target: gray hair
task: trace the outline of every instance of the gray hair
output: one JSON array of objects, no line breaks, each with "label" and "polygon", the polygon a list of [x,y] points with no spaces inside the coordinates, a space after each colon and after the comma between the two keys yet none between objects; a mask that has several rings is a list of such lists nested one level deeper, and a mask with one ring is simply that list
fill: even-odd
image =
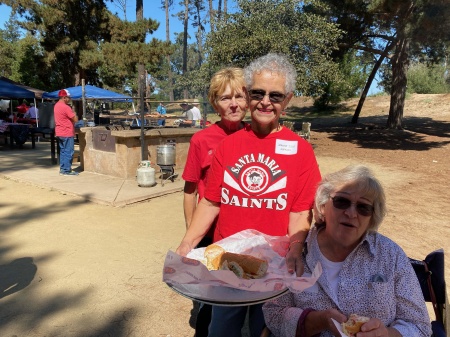
[{"label": "gray hair", "polygon": [[357,186],[358,191],[373,200],[374,213],[371,217],[369,225],[369,231],[377,231],[386,213],[386,200],[384,190],[379,180],[375,178],[371,170],[363,165],[350,165],[343,169],[325,176],[320,183],[316,192],[315,201],[316,208],[320,213],[321,208],[330,198],[331,194],[335,192],[336,190],[349,185]]},{"label": "gray hair", "polygon": [[253,77],[255,73],[260,73],[263,71],[267,71],[278,74],[286,78],[285,89],[286,93],[294,92],[296,85],[297,72],[295,68],[285,55],[272,53],[270,53],[251,62],[244,70],[244,75],[246,83],[247,89],[250,89],[253,84]]}]

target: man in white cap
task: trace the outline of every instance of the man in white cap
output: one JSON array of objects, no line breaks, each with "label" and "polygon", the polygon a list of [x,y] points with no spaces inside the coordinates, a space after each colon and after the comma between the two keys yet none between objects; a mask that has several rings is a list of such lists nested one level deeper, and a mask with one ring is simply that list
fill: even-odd
[{"label": "man in white cap", "polygon": [[58,94],[59,100],[55,105],[54,109],[55,131],[55,135],[57,136],[60,149],[60,175],[67,176],[77,176],[78,172],[73,171],[71,168],[73,159],[74,149],[75,126],[74,125],[78,120],[77,116],[68,104],[70,101],[70,92],[66,89],[61,89]]},{"label": "man in white cap", "polygon": [[179,125],[179,127],[194,127],[195,125],[194,117],[193,115],[192,108],[190,108],[189,104],[187,101],[183,101],[180,105],[183,111],[182,116],[184,119]]}]

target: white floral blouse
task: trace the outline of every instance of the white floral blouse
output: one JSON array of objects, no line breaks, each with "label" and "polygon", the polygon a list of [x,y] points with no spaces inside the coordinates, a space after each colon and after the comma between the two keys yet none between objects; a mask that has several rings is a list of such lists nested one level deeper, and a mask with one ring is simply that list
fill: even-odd
[{"label": "white floral blouse", "polygon": [[[325,310],[329,308],[334,308],[340,311],[348,317],[352,313],[380,319],[386,326],[395,328],[405,337],[431,337],[431,327],[430,320],[422,293],[417,278],[409,260],[404,252],[395,242],[376,232],[368,232],[362,241],[345,260],[339,275],[339,282],[337,294],[332,291],[327,279],[325,269],[315,285],[299,294],[288,293],[278,298],[264,303],[263,310],[266,324],[273,334],[278,337],[294,337],[296,332],[298,319],[304,309]],[[305,273],[311,273],[315,266],[322,258],[317,241],[317,234],[320,229],[312,227],[308,236],[304,255]],[[320,337],[334,336],[327,330],[320,333]]]}]

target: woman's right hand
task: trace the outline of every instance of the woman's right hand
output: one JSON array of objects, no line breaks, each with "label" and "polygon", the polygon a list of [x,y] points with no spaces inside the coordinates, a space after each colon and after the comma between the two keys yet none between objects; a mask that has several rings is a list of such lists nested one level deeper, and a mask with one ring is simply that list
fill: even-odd
[{"label": "woman's right hand", "polygon": [[187,242],[186,241],[182,241],[179,246],[176,250],[176,253],[181,256],[185,256],[192,250],[192,246]]}]

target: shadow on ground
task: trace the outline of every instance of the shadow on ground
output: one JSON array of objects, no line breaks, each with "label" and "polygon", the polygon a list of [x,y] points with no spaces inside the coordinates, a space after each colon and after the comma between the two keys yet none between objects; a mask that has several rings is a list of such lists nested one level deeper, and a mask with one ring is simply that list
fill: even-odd
[{"label": "shadow on ground", "polygon": [[339,112],[338,110],[318,113],[316,108],[312,107],[292,108],[288,111],[288,115],[284,120],[294,121],[294,127],[296,131],[302,130],[302,122],[310,122],[312,131],[316,133],[328,133],[331,140],[339,142],[347,142],[355,144],[361,148],[394,150],[399,149],[417,151],[425,151],[434,148],[440,148],[450,143],[450,123],[433,119],[428,117],[404,117],[403,122],[404,130],[398,130],[386,129],[388,115],[379,115],[359,118],[356,124],[351,124],[352,114]]},{"label": "shadow on ground", "polygon": [[[20,331],[15,331],[14,335],[21,336],[26,330],[27,336],[41,336],[39,329],[48,320],[57,314],[72,310],[76,311],[83,307],[85,300],[91,296],[91,291],[88,285],[82,290],[70,293],[63,289],[46,297],[42,295],[42,285],[52,280],[46,280],[37,275],[38,269],[46,263],[50,263],[57,256],[50,252],[45,256],[22,257],[8,261],[4,256],[13,255],[17,247],[8,243],[7,239],[10,231],[26,226],[29,221],[44,221],[51,213],[64,212],[68,209],[76,207],[85,202],[81,200],[77,202],[63,202],[55,203],[44,208],[29,207],[25,208],[3,201],[0,207],[10,207],[11,211],[0,218],[0,335],[5,336],[3,328],[7,331],[20,320]],[[50,336],[68,336],[68,326],[76,326],[79,333],[71,331],[70,336],[91,337],[113,336],[118,337],[130,336],[134,328],[133,323],[133,317],[138,315],[137,309],[127,306],[117,312],[117,308],[113,311],[109,321],[102,325],[96,327],[86,326],[75,321],[79,319],[74,317],[75,322],[68,322],[63,326],[57,326],[50,332]]]}]

